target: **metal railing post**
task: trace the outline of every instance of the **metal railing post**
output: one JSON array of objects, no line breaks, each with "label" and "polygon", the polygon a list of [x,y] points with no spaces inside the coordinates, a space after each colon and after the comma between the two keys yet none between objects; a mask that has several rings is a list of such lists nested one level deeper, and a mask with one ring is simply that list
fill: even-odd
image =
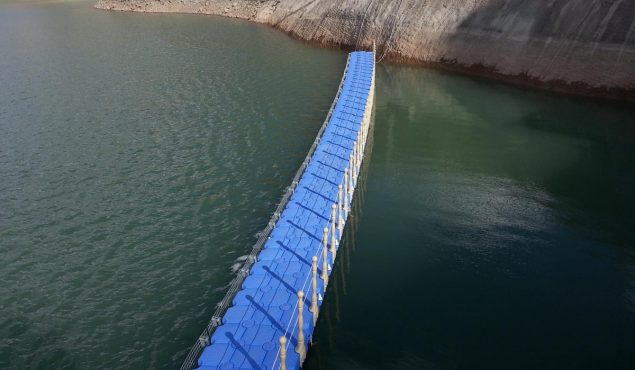
[{"label": "metal railing post", "polygon": [[338,213],[337,219],[339,235],[340,239],[342,236],[343,230],[344,224],[343,226],[344,221],[342,215],[342,205],[343,189],[342,184],[338,185],[338,210],[337,215]]},{"label": "metal railing post", "polygon": [[287,352],[286,346],[287,340],[285,336],[281,336],[279,339],[280,348],[279,353],[280,363],[279,370],[286,370],[286,350]]},{"label": "metal railing post", "polygon": [[297,319],[298,331],[298,340],[297,345],[295,350],[299,354],[300,358],[300,363],[303,362],[306,354],[306,350],[304,338],[303,318],[304,302],[304,292],[301,290],[297,292],[298,302],[297,306],[298,308],[298,315]]},{"label": "metal railing post", "polygon": [[317,287],[317,263],[318,259],[315,255],[312,258],[312,264],[311,268],[312,276],[312,288],[311,305],[310,310],[313,315],[313,326],[315,327],[317,320],[319,312],[318,302]]},{"label": "metal railing post", "polygon": [[328,228],[325,227],[323,230],[323,236],[322,240],[323,248],[323,252],[322,275],[322,279],[324,283],[324,289],[326,292],[326,287],[328,283],[328,246],[327,248],[328,240]]},{"label": "metal railing post", "polygon": [[331,225],[330,229],[331,237],[330,241],[332,258],[333,264],[334,266],[336,256],[336,252],[337,248],[336,249],[337,240],[335,235],[336,227],[336,204],[332,204],[331,209]]}]

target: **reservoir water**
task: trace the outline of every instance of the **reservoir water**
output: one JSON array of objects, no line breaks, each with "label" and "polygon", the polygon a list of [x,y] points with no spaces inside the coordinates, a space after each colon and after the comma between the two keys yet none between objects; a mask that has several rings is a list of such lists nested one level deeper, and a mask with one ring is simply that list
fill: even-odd
[{"label": "reservoir water", "polygon": [[[93,10],[91,2],[4,2],[0,3],[0,316],[0,365],[1,369],[177,368],[207,321],[306,154],[330,106],[346,61],[346,53],[309,47],[267,27],[220,17],[124,13]],[[433,71],[382,65],[378,67],[374,135],[352,217],[305,369],[633,369],[635,361],[635,109],[549,95]]]}]

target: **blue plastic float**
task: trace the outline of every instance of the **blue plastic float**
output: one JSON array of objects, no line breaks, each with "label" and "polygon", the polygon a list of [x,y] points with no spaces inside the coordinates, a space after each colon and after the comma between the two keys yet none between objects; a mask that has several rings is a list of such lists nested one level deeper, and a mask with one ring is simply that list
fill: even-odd
[{"label": "blue plastic float", "polygon": [[[354,52],[349,55],[347,67],[334,108],[317,146],[292,195],[250,271],[222,319],[221,325],[216,328],[198,360],[198,369],[267,369],[279,369],[279,337],[286,335],[288,342],[286,361],[286,369],[300,369],[300,356],[294,350],[298,340],[297,315],[297,291],[304,290],[305,294],[303,331],[306,343],[310,343],[314,328],[310,309],[311,269],[311,260],[314,255],[321,259],[318,265],[318,277],[322,274],[322,238],[323,228],[328,226],[331,218],[331,206],[338,201],[338,185],[343,183],[344,169],[348,166],[354,143],[360,130],[374,75],[374,54],[370,52]],[[318,279],[319,306],[324,295],[323,281]],[[327,273],[331,275],[330,260]]]}]

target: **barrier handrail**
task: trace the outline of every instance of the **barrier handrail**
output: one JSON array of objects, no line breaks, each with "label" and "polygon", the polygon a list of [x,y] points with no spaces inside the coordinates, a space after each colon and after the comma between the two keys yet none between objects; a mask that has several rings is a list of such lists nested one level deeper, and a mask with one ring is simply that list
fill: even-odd
[{"label": "barrier handrail", "polygon": [[[298,293],[298,299],[295,304],[288,322],[284,333],[280,338],[280,344],[270,370],[274,370],[282,353],[288,354],[288,346],[292,343],[292,339],[296,330],[304,330],[298,327],[298,322],[300,313],[298,309],[299,301],[304,298],[299,293],[306,294],[306,288],[313,271],[309,269],[302,286]],[[327,248],[329,237],[331,235],[332,259],[332,263],[335,264],[335,248],[334,243],[338,243],[335,238],[336,232],[335,223],[340,221],[342,209],[342,199],[338,193],[338,204],[333,204],[331,219],[325,225],[322,241],[311,258],[317,257],[317,265],[319,266],[324,257],[327,257],[327,253],[319,253],[321,248]],[[366,130],[362,119],[360,130],[357,139],[350,139],[354,141],[353,152],[347,165],[345,171],[351,168],[351,183],[355,182],[355,186],[351,186],[351,193],[348,194],[351,205],[352,203],[352,192],[357,183],[360,168],[366,142]],[[373,78],[371,84],[371,89],[374,89],[375,44],[373,41]],[[327,281],[325,276],[323,283],[323,293],[326,292]],[[286,364],[281,359],[280,369],[286,369]],[[344,201],[348,202],[347,198],[347,190],[344,188]],[[289,334],[289,328],[292,322],[294,323],[293,328]],[[342,230],[339,229],[339,239],[341,242]],[[300,363],[303,362],[303,351],[300,355]],[[346,188],[346,174],[343,182]],[[339,184],[337,188],[342,189],[342,184]],[[313,312],[314,317],[319,312]],[[331,227],[329,231],[329,224]]]}]

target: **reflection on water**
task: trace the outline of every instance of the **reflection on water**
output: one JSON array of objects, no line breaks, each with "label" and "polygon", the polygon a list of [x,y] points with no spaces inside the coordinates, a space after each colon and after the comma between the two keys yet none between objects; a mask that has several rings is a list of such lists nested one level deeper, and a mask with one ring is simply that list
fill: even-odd
[{"label": "reflection on water", "polygon": [[366,156],[367,169],[362,202],[356,201],[355,208],[364,212],[352,219],[352,233],[345,234],[343,260],[338,262],[308,359],[308,369],[474,369],[596,368],[629,369],[634,366],[635,330],[635,174],[631,167],[635,156],[635,111],[595,103],[522,91],[515,88],[422,70],[388,66],[379,68],[373,154]]}]

